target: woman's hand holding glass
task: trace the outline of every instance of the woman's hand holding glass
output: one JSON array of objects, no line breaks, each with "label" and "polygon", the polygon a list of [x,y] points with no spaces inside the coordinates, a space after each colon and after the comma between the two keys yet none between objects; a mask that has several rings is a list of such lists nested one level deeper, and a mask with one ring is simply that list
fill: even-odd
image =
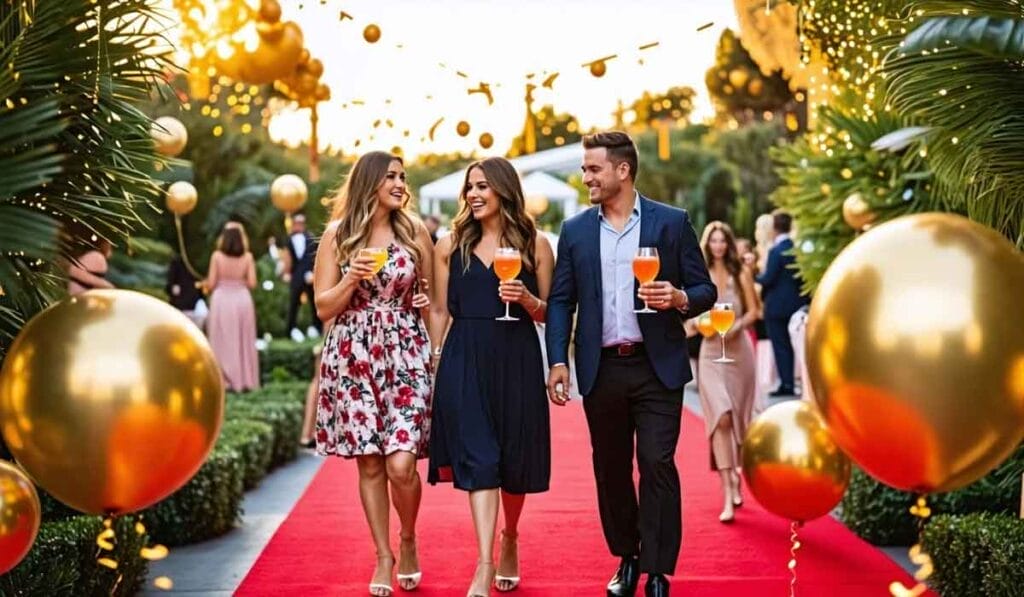
[{"label": "woman's hand holding glass", "polygon": [[378,270],[378,260],[372,255],[361,252],[350,260],[350,267],[343,277],[349,282],[357,284],[361,281],[372,278]]},{"label": "woman's hand holding glass", "polygon": [[534,302],[533,296],[522,281],[517,279],[499,283],[499,296],[502,301],[508,303],[517,303],[525,306],[527,302]]}]

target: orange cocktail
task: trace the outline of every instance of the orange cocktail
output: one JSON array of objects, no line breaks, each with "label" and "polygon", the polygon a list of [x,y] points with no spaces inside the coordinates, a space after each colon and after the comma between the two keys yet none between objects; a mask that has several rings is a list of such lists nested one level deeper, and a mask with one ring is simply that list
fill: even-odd
[{"label": "orange cocktail", "polygon": [[[632,263],[633,272],[638,281],[642,284],[653,282],[656,278],[660,269],[660,261],[657,249],[652,247],[639,247]],[[634,309],[634,313],[654,313],[657,312],[650,308],[646,301],[644,301],[644,309]]]},{"label": "orange cocktail", "polygon": [[383,248],[365,248],[360,251],[360,257],[372,257],[374,260],[373,270],[369,277],[372,277],[379,273],[386,263],[387,259],[387,251]]},{"label": "orange cocktail", "polygon": [[[499,247],[496,251],[493,263],[493,268],[495,273],[501,282],[509,282],[515,279],[519,275],[522,265],[522,261],[520,253],[518,249],[507,247]],[[504,321],[518,321],[518,318],[510,316],[510,304],[506,302],[505,316],[496,318],[497,320]]]},{"label": "orange cocktail", "polygon": [[713,362],[720,363],[731,363],[735,361],[727,357],[725,353],[725,335],[732,327],[735,321],[735,314],[732,303],[715,303],[710,313],[711,323],[712,327],[719,333],[722,343],[722,355],[719,359],[714,359]]}]

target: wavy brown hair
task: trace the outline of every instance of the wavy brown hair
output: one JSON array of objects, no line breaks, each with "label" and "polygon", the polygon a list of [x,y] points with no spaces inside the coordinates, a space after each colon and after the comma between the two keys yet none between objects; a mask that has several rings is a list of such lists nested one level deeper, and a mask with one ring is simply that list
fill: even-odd
[{"label": "wavy brown hair", "polygon": [[714,258],[711,252],[710,245],[712,234],[716,231],[721,231],[725,238],[727,246],[726,252],[723,258],[723,263],[726,269],[733,279],[736,291],[745,309],[746,308],[741,279],[741,275],[744,267],[739,255],[735,236],[730,226],[723,222],[717,220],[708,223],[703,231],[700,244],[707,265],[709,269],[714,265]]},{"label": "wavy brown hair", "polygon": [[[347,263],[351,255],[366,247],[369,239],[371,222],[379,206],[376,194],[387,176],[390,164],[394,161],[405,164],[400,157],[387,152],[373,151],[362,155],[353,166],[340,190],[335,197],[331,220],[338,221],[335,246],[339,264]],[[418,265],[422,259],[422,253],[416,239],[419,220],[406,209],[411,197],[407,189],[402,208],[390,213],[390,223],[398,243],[409,251]]]},{"label": "wavy brown hair", "polygon": [[524,267],[532,271],[536,266],[535,249],[537,232],[535,222],[526,210],[524,195],[518,173],[509,161],[500,157],[491,157],[472,163],[467,167],[463,186],[459,196],[460,208],[452,223],[452,250],[458,249],[461,254],[464,270],[468,270],[471,253],[482,238],[482,226],[474,217],[466,196],[469,188],[469,176],[474,168],[480,168],[488,184],[499,197],[499,213],[502,225],[502,231],[499,245],[519,249]]}]

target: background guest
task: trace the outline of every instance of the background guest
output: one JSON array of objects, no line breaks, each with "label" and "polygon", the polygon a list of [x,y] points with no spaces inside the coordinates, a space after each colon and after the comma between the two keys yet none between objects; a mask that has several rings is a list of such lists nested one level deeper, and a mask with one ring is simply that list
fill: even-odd
[{"label": "background guest", "polygon": [[259,388],[259,366],[256,345],[256,324],[255,309],[251,293],[256,284],[255,266],[242,223],[230,221],[225,227],[218,242],[218,247],[211,257],[208,277],[203,286],[210,290],[210,310],[207,322],[207,332],[213,352],[221,367],[228,389],[236,392]]}]

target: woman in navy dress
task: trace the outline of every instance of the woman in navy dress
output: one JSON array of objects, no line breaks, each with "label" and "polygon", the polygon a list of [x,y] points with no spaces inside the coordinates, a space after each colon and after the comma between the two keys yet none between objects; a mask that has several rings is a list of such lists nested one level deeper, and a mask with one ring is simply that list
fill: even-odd
[{"label": "woman in navy dress", "polygon": [[[550,477],[550,430],[542,353],[535,323],[544,321],[554,262],[552,248],[526,211],[521,183],[513,166],[503,158],[493,157],[469,165],[451,235],[439,239],[435,252],[435,279],[430,326],[435,359],[439,358],[435,386],[428,482],[452,481],[455,487],[468,492],[480,556],[468,595],[488,595],[491,582],[500,591],[514,590],[519,584],[518,525],[526,494],[547,491]],[[519,249],[523,267],[517,279],[501,283],[492,266],[499,246]],[[499,502],[504,512],[501,554],[496,568],[492,557]],[[497,321],[505,312],[507,302],[518,321]]]}]

